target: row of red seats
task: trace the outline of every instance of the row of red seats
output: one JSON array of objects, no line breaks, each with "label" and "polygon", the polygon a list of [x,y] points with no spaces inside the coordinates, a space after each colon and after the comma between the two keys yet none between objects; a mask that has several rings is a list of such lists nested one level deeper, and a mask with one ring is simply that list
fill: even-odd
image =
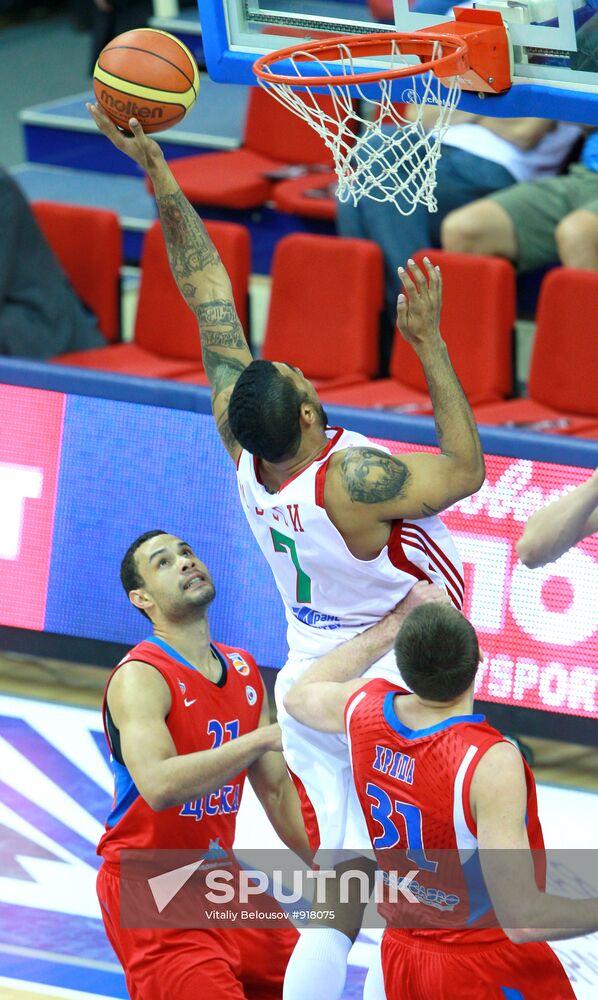
[{"label": "row of red seats", "polygon": [[[428,251],[432,260],[442,266],[444,292],[442,328],[453,362],[479,422],[598,437],[598,375],[594,361],[597,331],[594,304],[598,290],[598,274],[556,268],[544,278],[538,306],[537,329],[530,371],[528,399],[506,399],[512,393],[512,346],[515,317],[515,278],[510,264],[501,260]],[[381,251],[373,242],[295,233],[280,240],[273,260],[271,300],[261,356],[291,362],[313,380],[324,402],[416,413],[432,412],[423,373],[416,356],[398,333],[394,340],[389,379],[375,380],[378,363],[378,323],[383,301],[383,267]],[[79,295],[96,314],[110,344],[104,348],[62,356],[54,361],[90,368],[205,384],[195,317],[182,300],[171,276],[159,223],[155,223],[147,233],[141,265],[141,282],[132,343],[118,343],[118,278],[121,261],[118,220],[111,212],[38,202],[36,215]],[[251,243],[247,230],[238,224],[210,222],[207,227],[230,275],[238,314],[246,332]]]},{"label": "row of red seats", "polygon": [[[310,217],[335,219],[335,199],[326,190],[336,183],[332,154],[312,127],[276,101],[259,86],[250,89],[240,149],[204,154],[198,154],[173,160],[169,164],[181,188],[192,204],[213,206],[239,210],[257,208],[269,201],[278,210]],[[318,107],[332,119],[336,117],[331,96],[324,94],[317,97]],[[323,193],[323,198],[309,197],[314,189]],[[300,176],[292,176],[295,170]]]}]

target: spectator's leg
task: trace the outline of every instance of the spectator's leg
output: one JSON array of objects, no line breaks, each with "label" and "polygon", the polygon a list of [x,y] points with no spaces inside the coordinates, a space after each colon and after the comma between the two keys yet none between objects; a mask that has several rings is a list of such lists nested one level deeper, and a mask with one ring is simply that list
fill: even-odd
[{"label": "spectator's leg", "polygon": [[518,256],[518,248],[516,231],[512,218],[501,206],[491,199],[487,198],[472,203],[453,212],[446,216],[441,226],[441,244],[444,249],[451,252],[500,256],[515,262]]},{"label": "spectator's leg", "polygon": [[[558,262],[559,254],[555,238],[556,228],[566,216],[581,208],[587,209],[592,201],[598,197],[598,175],[576,163],[567,175],[554,177],[525,183],[518,183],[446,217],[442,232],[443,248],[453,251],[501,256],[515,263],[520,273]],[[592,205],[598,214],[598,203]]]},{"label": "spectator's leg", "polygon": [[585,208],[571,213],[564,218],[556,228],[555,237],[560,260],[564,266],[581,269],[592,270],[598,270],[598,214]]}]

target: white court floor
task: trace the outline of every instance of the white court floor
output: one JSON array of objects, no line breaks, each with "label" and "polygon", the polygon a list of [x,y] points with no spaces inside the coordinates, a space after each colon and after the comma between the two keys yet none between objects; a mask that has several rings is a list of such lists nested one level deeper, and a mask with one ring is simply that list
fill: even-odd
[{"label": "white court floor", "polygon": [[[99,711],[0,695],[0,997],[48,997],[127,998],[121,971],[104,936],[94,888],[97,861],[95,850],[112,797],[112,784]],[[548,847],[593,848],[598,827],[598,794],[540,784],[538,801]],[[578,1000],[594,1000],[598,995],[598,935],[555,945],[574,986]],[[241,846],[279,847],[279,842],[248,785],[239,815],[237,843]],[[374,931],[361,934],[350,955],[351,967],[344,1000],[361,996],[361,983],[380,934]]]}]

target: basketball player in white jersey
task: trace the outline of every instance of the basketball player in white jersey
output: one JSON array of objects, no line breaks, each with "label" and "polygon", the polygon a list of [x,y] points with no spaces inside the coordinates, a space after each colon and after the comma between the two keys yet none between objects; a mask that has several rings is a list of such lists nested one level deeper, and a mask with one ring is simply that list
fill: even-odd
[{"label": "basketball player in white jersey", "polygon": [[[463,600],[462,569],[458,554],[437,513],[479,489],[484,479],[483,454],[472,413],[454,372],[440,332],[441,275],[427,260],[425,274],[410,260],[409,271],[399,269],[405,292],[398,297],[397,324],[423,365],[434,410],[440,454],[416,453],[393,456],[359,434],[329,427],[314,388],[299,370],[285,362],[253,361],[236,314],[229,277],[199,217],[177,185],[157,143],[144,135],[136,119],[130,121],[130,138],[115,128],[97,107],[87,106],[97,125],[118,149],[132,157],[147,173],[153,185],[172,272],[185,301],[197,316],[204,368],[211,384],[214,417],[223,443],[236,464],[242,503],[251,527],[269,563],[286,608],[290,660],[279,674],[276,693],[286,761],[310,800],[306,824],[313,847],[367,849],[369,840],[351,778],[346,742],[342,736],[320,734],[288,717],[282,702],[284,694],[315,656],[320,656],[380,619],[405,597],[418,579],[441,585],[458,608]],[[358,927],[338,927],[305,933],[291,960],[285,986],[285,1000],[306,1000],[306,983],[318,983],[311,997],[334,1000],[342,995],[348,951]],[[392,653],[371,668],[370,676],[397,675]]]}]

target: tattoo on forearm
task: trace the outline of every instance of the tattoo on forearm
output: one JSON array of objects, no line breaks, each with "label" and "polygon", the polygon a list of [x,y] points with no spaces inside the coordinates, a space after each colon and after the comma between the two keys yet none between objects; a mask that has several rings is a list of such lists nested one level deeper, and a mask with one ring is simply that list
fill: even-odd
[{"label": "tattoo on forearm", "polygon": [[233,302],[225,300],[214,300],[210,302],[200,304],[195,310],[200,330],[201,340],[203,348],[214,346],[233,348],[243,348],[246,343],[242,328],[235,309]]},{"label": "tattoo on forearm", "polygon": [[202,354],[204,369],[212,390],[212,399],[216,398],[223,390],[235,384],[241,373],[247,366],[245,362],[233,357],[224,357],[221,353],[202,347]]},{"label": "tattoo on forearm", "polygon": [[178,191],[174,194],[158,196],[157,202],[170,264],[174,276],[186,298],[191,297],[182,288],[183,280],[210,265],[220,264],[220,258],[201,220],[182,192]]},{"label": "tattoo on forearm", "polygon": [[434,507],[422,502],[422,514],[427,517],[436,515],[445,509],[446,505],[438,507]]},{"label": "tattoo on forearm", "polygon": [[407,466],[402,462],[373,448],[360,447],[349,449],[341,461],[341,475],[349,497],[353,502],[370,503],[378,503],[404,496],[410,476]]}]

